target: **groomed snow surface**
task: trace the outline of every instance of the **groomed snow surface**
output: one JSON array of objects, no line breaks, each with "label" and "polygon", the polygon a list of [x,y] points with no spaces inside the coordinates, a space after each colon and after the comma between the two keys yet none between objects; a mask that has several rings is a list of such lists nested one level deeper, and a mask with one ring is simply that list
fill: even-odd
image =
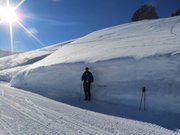
[{"label": "groomed snow surface", "polygon": [[[0,80],[8,82],[11,87],[3,83],[0,86],[1,94],[0,98],[1,120],[1,129],[0,133],[5,134],[46,134],[50,135],[59,134],[115,134],[126,135],[135,134],[137,135],[176,134],[180,127],[180,37],[180,17],[173,17],[162,19],[140,21],[121,25],[94,32],[84,37],[78,39],[33,51],[6,57],[0,59]],[[88,66],[94,75],[95,81],[92,87],[92,102],[88,102],[80,101],[80,91],[82,88],[80,78],[86,66]],[[141,91],[144,86],[146,87],[146,112],[138,112],[141,95]],[[64,103],[60,103],[22,90],[30,91]],[[83,99],[83,93],[81,90],[81,99]],[[137,122],[142,121],[149,123]],[[12,87],[21,88],[16,89]]]},{"label": "groomed snow surface", "polygon": [[178,135],[174,132],[161,127],[150,124],[122,118],[119,117],[109,116],[81,109],[48,99],[29,92],[27,92],[12,88],[3,84],[0,84],[0,89],[1,93],[0,100],[0,106],[1,110],[0,119],[0,134],[3,135],[77,135],[110,135],[114,134],[121,135],[156,135]]}]

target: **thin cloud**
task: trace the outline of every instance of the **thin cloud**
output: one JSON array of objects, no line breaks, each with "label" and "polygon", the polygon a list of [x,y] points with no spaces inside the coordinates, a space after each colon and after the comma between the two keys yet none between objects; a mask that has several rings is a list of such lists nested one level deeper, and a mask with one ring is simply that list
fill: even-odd
[{"label": "thin cloud", "polygon": [[62,0],[51,0],[54,2],[60,2]]},{"label": "thin cloud", "polygon": [[27,16],[26,15],[27,18],[35,20],[41,22],[46,23],[50,25],[63,26],[64,26],[79,25],[83,23],[80,22],[72,21],[68,22],[58,21],[59,20],[47,19],[34,16],[36,15],[30,14]]},{"label": "thin cloud", "polygon": [[78,25],[82,23],[78,22],[65,22],[53,20],[47,19],[43,19],[40,21],[43,21],[49,23],[51,25],[57,25],[61,26],[74,25]]},{"label": "thin cloud", "polygon": [[[27,35],[31,37],[31,34],[32,34],[36,36],[39,33],[38,30],[35,27],[32,27],[32,28],[28,28],[28,31],[31,32],[29,33],[27,32]],[[32,33],[30,34],[30,33]]]}]

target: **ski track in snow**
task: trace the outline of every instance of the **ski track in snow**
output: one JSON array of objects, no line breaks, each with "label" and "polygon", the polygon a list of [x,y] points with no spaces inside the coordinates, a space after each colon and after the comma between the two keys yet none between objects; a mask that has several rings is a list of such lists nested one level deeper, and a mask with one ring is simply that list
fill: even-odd
[{"label": "ski track in snow", "polygon": [[4,90],[4,95],[0,95],[0,108],[1,112],[0,127],[0,133],[3,135],[36,135],[34,134],[42,135],[40,134],[47,135],[59,135],[64,134],[71,135],[110,135],[114,134],[121,135],[130,135],[128,134],[145,135],[176,135],[176,133],[158,126],[120,118],[116,117],[108,116],[92,112],[85,110],[78,109],[64,104],[53,101],[43,97],[16,89],[5,86],[0,85],[0,90]]},{"label": "ski track in snow", "polygon": [[174,31],[175,29],[177,24],[180,23],[180,20],[177,21],[172,25],[171,30],[171,34],[175,35],[179,35],[175,32]]},{"label": "ski track in snow", "polygon": [[[21,105],[20,104],[8,99],[3,97],[1,100],[1,102],[3,102],[7,105],[11,107],[18,112],[18,113],[23,115],[27,117],[32,121],[34,121],[34,122],[42,127],[46,127],[44,128],[47,129],[52,132],[50,133],[57,134],[61,133],[61,131],[57,131],[55,130],[57,127],[61,129],[65,129],[69,132],[73,133],[73,134],[78,131],[81,131],[81,134],[91,134],[89,133],[96,134],[100,134],[102,133],[106,135],[107,133],[102,130],[95,128],[96,127],[91,128],[87,126],[85,126],[85,123],[82,124],[73,120],[69,119],[68,118],[61,115],[55,112],[49,110],[46,108],[29,106],[28,105],[29,109]],[[36,113],[37,114],[33,114],[34,112],[31,111],[33,110],[39,110]],[[59,122],[58,119],[61,119]],[[53,126],[54,124],[56,127]],[[29,110],[31,108],[32,110]],[[44,113],[39,113],[42,112]],[[38,118],[33,118],[36,117]],[[52,126],[50,126],[51,124]],[[50,134],[49,132],[48,134]]]}]

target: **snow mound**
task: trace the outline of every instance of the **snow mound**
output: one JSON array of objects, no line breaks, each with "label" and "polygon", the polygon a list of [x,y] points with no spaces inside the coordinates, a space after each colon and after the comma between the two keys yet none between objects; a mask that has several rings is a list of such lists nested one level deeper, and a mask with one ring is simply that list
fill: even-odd
[{"label": "snow mound", "polygon": [[1,58],[0,59],[0,64],[1,62],[0,69],[0,81],[5,81],[10,82],[10,81],[15,74],[22,70],[26,68],[30,65],[39,61],[43,59],[54,52],[60,48],[64,45],[69,43],[72,41],[67,41],[69,42],[66,42],[59,44],[48,47],[47,47],[33,51],[28,52],[20,53],[5,57]]},{"label": "snow mound", "polygon": [[94,32],[69,44],[69,45],[64,46],[49,57],[45,60],[47,65],[57,64],[62,63],[75,63],[79,62],[92,63],[99,61],[109,60],[111,59],[132,57],[133,58],[138,59],[146,57],[155,56],[174,53],[180,50],[180,45],[179,47],[180,39],[179,40],[180,32],[180,17],[176,17],[172,18],[162,19],[147,21],[143,21],[126,24],[121,25]]},{"label": "snow mound", "polygon": [[180,17],[174,17],[170,18],[162,19],[147,21],[148,20],[121,25],[94,32],[88,35],[63,46],[40,61],[37,62],[18,72],[11,81],[12,86],[20,88],[27,89],[54,99],[59,100],[63,98],[76,98],[78,99],[81,88],[81,83],[80,78],[85,66],[89,66],[95,78],[95,81],[92,88],[93,99],[122,104],[126,104],[134,106],[139,106],[139,103],[141,95],[141,90],[144,85],[147,88],[146,99],[148,109],[158,109],[180,113],[180,65],[179,63],[180,59],[179,55],[180,47]]}]

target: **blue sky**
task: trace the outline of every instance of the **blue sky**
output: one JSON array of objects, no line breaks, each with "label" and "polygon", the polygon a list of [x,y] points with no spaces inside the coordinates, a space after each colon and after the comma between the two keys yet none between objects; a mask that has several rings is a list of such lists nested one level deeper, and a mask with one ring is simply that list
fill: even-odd
[{"label": "blue sky", "polygon": [[[18,12],[24,16],[21,21],[24,26],[30,31],[46,46],[80,37],[81,37],[91,32],[101,29],[129,22],[134,12],[143,4],[150,3],[154,5],[158,14],[161,18],[168,17],[175,11],[180,8],[180,0],[25,0],[25,2],[19,7]],[[26,32],[22,28],[15,23],[13,27],[14,39],[14,51],[27,51],[32,50],[43,47],[40,43],[35,40]],[[8,25],[3,23],[4,24],[0,24],[0,49],[6,50],[10,50],[9,31]],[[10,3],[14,5],[21,0],[11,0]],[[1,3],[4,0],[0,0]]]}]

